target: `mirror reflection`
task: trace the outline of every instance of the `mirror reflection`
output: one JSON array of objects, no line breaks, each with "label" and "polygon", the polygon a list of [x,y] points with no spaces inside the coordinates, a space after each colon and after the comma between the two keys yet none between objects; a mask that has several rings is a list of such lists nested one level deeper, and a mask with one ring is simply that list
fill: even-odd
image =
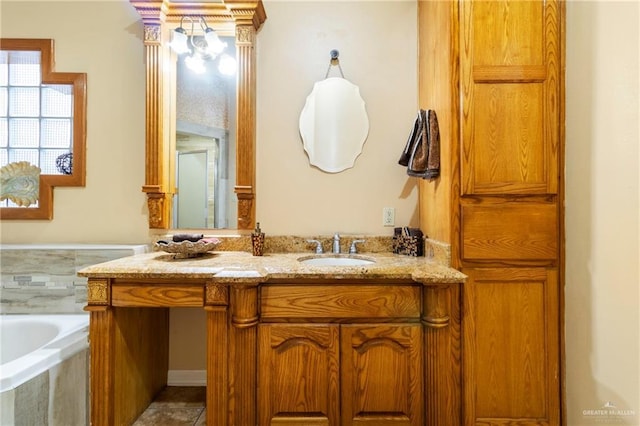
[{"label": "mirror reflection", "polygon": [[236,177],[235,167],[236,149],[236,92],[235,39],[231,37],[219,37],[226,45],[225,53],[213,59],[207,58],[194,68],[189,62],[189,55],[177,56],[176,69],[176,98],[175,173],[175,193],[173,207],[173,227],[177,229],[190,228],[234,228],[237,221],[237,199],[234,192]]}]

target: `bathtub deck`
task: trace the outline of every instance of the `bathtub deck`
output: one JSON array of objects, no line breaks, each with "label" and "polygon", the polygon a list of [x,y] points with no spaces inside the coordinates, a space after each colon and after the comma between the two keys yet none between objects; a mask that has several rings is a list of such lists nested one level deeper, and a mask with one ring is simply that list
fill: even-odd
[{"label": "bathtub deck", "polygon": [[133,426],[199,426],[206,425],[206,411],[205,407],[206,391],[206,387],[187,387],[169,386],[162,391],[136,421]]}]

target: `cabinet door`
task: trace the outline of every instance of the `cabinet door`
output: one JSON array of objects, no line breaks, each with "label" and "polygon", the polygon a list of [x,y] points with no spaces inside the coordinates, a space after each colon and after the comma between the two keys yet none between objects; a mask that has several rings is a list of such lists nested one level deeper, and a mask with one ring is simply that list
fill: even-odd
[{"label": "cabinet door", "polygon": [[469,277],[464,286],[464,310],[463,329],[464,341],[465,425],[532,425],[547,426],[560,424],[559,346],[559,320],[557,270],[550,268],[472,268],[462,270]]},{"label": "cabinet door", "polygon": [[542,1],[525,1],[498,0],[494,1],[460,1],[460,75],[462,108],[461,123],[461,187],[463,195],[516,194],[556,194],[558,190],[558,159],[560,155],[560,37],[559,2],[554,0]]},{"label": "cabinet door", "polygon": [[259,326],[259,340],[258,397],[259,425],[301,425],[310,426],[339,424],[339,326],[322,324],[263,324]]},{"label": "cabinet door", "polygon": [[423,425],[422,327],[418,324],[377,324],[375,325],[343,325],[341,329],[341,363],[342,425]]}]

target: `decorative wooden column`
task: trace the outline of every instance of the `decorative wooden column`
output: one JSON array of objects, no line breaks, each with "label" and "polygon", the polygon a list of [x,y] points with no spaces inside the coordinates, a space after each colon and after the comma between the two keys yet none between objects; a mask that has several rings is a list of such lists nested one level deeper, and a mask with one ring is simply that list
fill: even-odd
[{"label": "decorative wooden column", "polygon": [[90,327],[89,331],[90,341],[90,372],[94,373],[90,375],[90,423],[94,426],[109,426],[114,424],[114,396],[115,388],[114,384],[115,346],[115,332],[113,311],[110,305],[110,288],[108,279],[89,279],[87,286],[87,300],[88,304],[84,309],[90,313]]},{"label": "decorative wooden column", "polygon": [[238,229],[250,229],[254,228],[255,208],[255,105],[256,101],[255,92],[256,83],[255,70],[255,53],[254,48],[256,31],[253,25],[236,25],[236,41],[238,62],[239,66],[248,67],[238,74],[240,79],[237,86],[237,117],[253,117],[247,122],[254,123],[251,126],[239,121],[237,128],[237,136],[238,144],[245,147],[243,151],[238,151],[236,159],[236,184],[235,189],[238,199],[238,220],[237,225]]},{"label": "decorative wooden column", "polygon": [[228,366],[228,358],[229,338],[228,334],[229,302],[229,288],[226,284],[212,283],[207,283],[205,289],[205,309],[207,313],[207,395],[206,399],[207,415],[206,421],[208,425],[228,425],[228,402],[229,394],[228,385],[229,381]]},{"label": "decorative wooden column", "polygon": [[146,70],[146,115],[145,144],[146,150],[145,183],[142,189],[147,195],[147,202],[149,214],[149,228],[165,229],[169,227],[172,194],[168,189],[167,177],[164,168],[168,162],[165,156],[167,151],[163,134],[164,125],[163,102],[163,87],[164,83],[162,78],[163,56],[161,23],[160,18],[160,9],[152,9],[138,10],[143,18],[144,26],[144,39]]},{"label": "decorative wooden column", "polygon": [[233,284],[231,288],[231,324],[229,340],[229,410],[230,416],[228,425],[255,425],[257,420],[256,410],[257,392],[257,365],[256,361],[257,347],[258,301],[258,282],[252,283]]},{"label": "decorative wooden column", "polygon": [[244,147],[236,153],[236,179],[235,192],[238,198],[238,229],[253,229],[255,224],[255,148],[256,140],[255,136],[256,116],[256,56],[255,51],[256,33],[267,17],[261,1],[233,0],[225,0],[225,5],[235,20],[236,37],[237,61],[239,68],[237,90],[237,115],[238,119],[237,132],[237,145]]},{"label": "decorative wooden column", "polygon": [[442,285],[431,285],[425,284],[423,295],[423,306],[422,323],[424,327],[425,415],[425,424],[429,426],[462,425],[461,386],[461,333],[460,284]]}]

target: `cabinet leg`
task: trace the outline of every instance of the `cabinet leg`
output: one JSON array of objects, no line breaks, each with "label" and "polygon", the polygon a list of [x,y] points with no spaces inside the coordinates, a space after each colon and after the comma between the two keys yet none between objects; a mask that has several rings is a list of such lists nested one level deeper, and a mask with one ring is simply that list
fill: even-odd
[{"label": "cabinet leg", "polygon": [[91,426],[110,426],[114,424],[114,364],[115,357],[114,352],[114,320],[112,308],[107,307],[97,307],[90,310],[90,371],[100,374],[90,374],[90,410]]},{"label": "cabinet leg", "polygon": [[206,307],[207,313],[207,380],[206,401],[207,425],[216,426],[226,426],[228,423],[228,398],[229,394],[228,383],[228,358],[227,353],[229,345],[227,329],[228,319],[227,307]]}]

